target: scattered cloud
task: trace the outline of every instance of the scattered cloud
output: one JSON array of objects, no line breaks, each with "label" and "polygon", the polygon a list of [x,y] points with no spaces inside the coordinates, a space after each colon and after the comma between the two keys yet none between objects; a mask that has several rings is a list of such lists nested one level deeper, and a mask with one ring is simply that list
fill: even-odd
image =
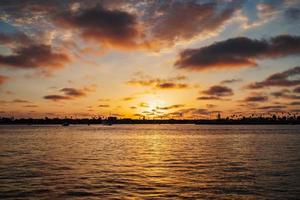
[{"label": "scattered cloud", "polygon": [[45,99],[54,101],[67,100],[71,100],[86,96],[88,92],[94,91],[94,87],[93,85],[89,87],[84,87],[80,89],[74,88],[63,88],[59,90],[60,93],[64,93],[62,94],[47,95],[43,97]]},{"label": "scattered cloud", "polygon": [[99,105],[98,106],[98,107],[105,108],[107,108],[111,106],[107,104],[101,104]]},{"label": "scattered cloud", "polygon": [[130,48],[138,46],[136,42],[139,37],[140,33],[138,25],[137,17],[134,15],[125,11],[119,10],[110,10],[103,7],[99,5],[93,8],[82,10],[77,11],[79,12],[66,11],[59,14],[54,19],[55,24],[64,28],[74,30],[79,30],[81,35],[83,39],[88,40],[92,40],[98,42],[102,45],[107,46],[111,46],[125,48]]},{"label": "scattered cloud", "polygon": [[241,6],[241,1],[222,2],[222,6],[215,1],[213,2],[204,2],[194,0],[190,1],[157,1],[149,4],[150,8],[146,10],[147,13],[146,24],[150,29],[152,43],[157,46],[169,46],[179,41],[189,40],[200,35],[209,35],[217,32],[233,15]]},{"label": "scattered cloud", "polygon": [[202,47],[198,49],[187,49],[181,52],[178,59],[174,64],[179,68],[194,70],[199,70],[197,71],[205,70],[225,68],[238,68],[246,66],[257,66],[257,60],[268,58],[276,58],[300,54],[300,36],[285,35],[281,35],[272,38],[268,40],[264,39],[259,40],[255,39],[251,39],[246,37],[239,37],[217,42],[208,46]]},{"label": "scattered cloud", "polygon": [[231,88],[230,88],[226,86],[225,86],[216,85],[212,86],[208,89],[206,90],[204,90],[200,93],[208,95],[221,97],[228,96],[232,96],[234,94]]},{"label": "scattered cloud", "polygon": [[222,98],[215,96],[201,96],[196,98],[198,99],[196,100],[221,100]]},{"label": "scattered cloud", "polygon": [[11,102],[14,103],[30,103],[32,102],[22,99],[15,99]]},{"label": "scattered cloud", "polygon": [[233,90],[230,88],[226,86],[217,85],[213,85],[215,86],[211,86],[209,89],[201,91],[200,90],[200,94],[204,94],[206,96],[201,96],[196,99],[198,100],[224,100],[223,97],[226,97],[234,95]]},{"label": "scattered cloud", "polygon": [[295,88],[293,90],[294,93],[300,93],[300,86],[299,86]]},{"label": "scattered cloud", "polygon": [[0,33],[0,44],[1,44],[13,47],[18,46],[25,46],[30,45],[34,43],[34,41],[25,34],[21,32],[16,32],[14,33],[9,33],[11,34],[4,33]]},{"label": "scattered cloud", "polygon": [[147,103],[143,102],[142,101],[139,105],[139,107],[148,108],[149,106]]},{"label": "scattered cloud", "polygon": [[268,101],[269,97],[268,99],[268,96],[260,93],[251,93],[251,95],[247,97],[243,100],[241,101],[246,102],[264,102]]},{"label": "scattered cloud", "polygon": [[167,110],[179,108],[186,106],[182,104],[174,104],[174,105],[162,107],[158,107],[155,109],[162,110]]},{"label": "scattered cloud", "polygon": [[288,105],[296,106],[300,106],[300,101],[295,101],[293,102],[292,102]]},{"label": "scattered cloud", "polygon": [[[253,83],[247,86],[247,88],[252,89],[257,89],[274,86],[281,87],[287,87],[300,85],[300,81],[299,77],[300,73],[300,67],[298,66],[279,73],[276,73],[270,76],[263,81]],[[295,79],[291,79],[294,77],[296,77]]]},{"label": "scattered cloud", "polygon": [[[291,100],[296,100],[300,99],[300,96],[296,94],[293,94],[291,90],[287,89],[283,89],[279,91],[272,92],[271,95],[277,98],[281,98]],[[297,88],[295,88],[293,92],[296,93],[297,93]]]},{"label": "scattered cloud", "polygon": [[126,101],[130,101],[135,99],[135,97],[125,97],[121,100]]},{"label": "scattered cloud", "polygon": [[190,86],[186,83],[181,82],[181,81],[186,79],[186,77],[184,76],[177,76],[164,79],[158,78],[154,78],[150,76],[146,75],[145,75],[142,73],[138,73],[134,75],[137,76],[126,82],[128,85],[137,86],[144,86],[151,87],[154,89],[184,89],[189,87]]},{"label": "scattered cloud", "polygon": [[284,13],[286,18],[288,21],[289,22],[298,22],[300,18],[300,8],[294,7],[288,7],[290,8],[286,9]]},{"label": "scattered cloud", "polygon": [[69,56],[67,54],[63,53],[54,52],[51,46],[47,45],[32,45],[24,47],[20,47],[13,49],[13,53],[9,55],[0,55],[0,66],[12,67],[17,68],[40,68],[57,69],[63,67],[63,66],[71,61]]},{"label": "scattered cloud", "polygon": [[233,83],[242,82],[242,79],[227,79],[229,80],[224,80],[219,83],[221,84],[229,84]]}]

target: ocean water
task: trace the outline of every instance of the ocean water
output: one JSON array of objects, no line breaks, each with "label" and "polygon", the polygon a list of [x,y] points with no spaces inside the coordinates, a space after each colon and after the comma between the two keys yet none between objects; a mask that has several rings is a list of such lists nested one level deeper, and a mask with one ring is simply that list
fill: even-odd
[{"label": "ocean water", "polygon": [[300,125],[251,125],[245,126],[209,125],[130,125],[96,126],[76,125],[67,127],[57,126],[0,126],[0,199],[300,199]]}]

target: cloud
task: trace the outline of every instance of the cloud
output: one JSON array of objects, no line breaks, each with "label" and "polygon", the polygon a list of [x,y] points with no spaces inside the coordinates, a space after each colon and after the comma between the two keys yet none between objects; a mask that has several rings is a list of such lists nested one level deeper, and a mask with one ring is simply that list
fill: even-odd
[{"label": "cloud", "polygon": [[11,102],[14,103],[31,103],[31,102],[26,100],[20,99],[15,99]]},{"label": "cloud", "polygon": [[217,42],[208,46],[202,47],[198,49],[187,49],[181,52],[178,59],[174,64],[179,68],[194,70],[199,70],[197,71],[205,70],[227,68],[238,68],[248,66],[256,66],[259,59],[276,58],[300,54],[300,36],[285,35],[281,35],[272,38],[268,40],[263,39],[261,40],[252,39],[245,37],[239,37]]},{"label": "cloud", "polygon": [[178,83],[164,82],[166,83],[161,83],[156,85],[156,88],[165,89],[181,89],[186,88],[189,86],[186,84]]},{"label": "cloud", "polygon": [[98,107],[105,108],[111,107],[107,104],[101,104],[99,105],[98,106]]},{"label": "cloud", "polygon": [[0,85],[4,84],[9,78],[9,77],[2,75],[0,75]]},{"label": "cloud", "polygon": [[[287,87],[300,85],[300,79],[298,78],[297,78],[300,74],[300,67],[298,66],[279,73],[276,73],[270,76],[263,81],[253,83],[247,86],[247,88],[252,89],[258,89],[262,88],[275,86],[280,87]],[[296,77],[295,79],[291,79],[294,77]]]},{"label": "cloud", "polygon": [[293,101],[295,102],[291,102],[289,105],[295,106],[299,106],[300,105],[300,101]]},{"label": "cloud", "polygon": [[146,10],[146,18],[145,22],[148,27],[150,27],[150,32],[153,37],[152,39],[154,44],[161,46],[169,46],[179,41],[189,40],[200,35],[208,35],[216,32],[231,18],[235,11],[239,9],[242,1],[222,2],[222,5],[216,2],[204,2],[194,0],[190,1],[159,1],[149,4],[150,8]]},{"label": "cloud", "polygon": [[63,95],[59,94],[47,95],[43,97],[44,99],[49,100],[56,101],[67,100],[71,100],[82,97],[87,96],[87,93],[92,91],[94,90],[93,86],[89,87],[83,87],[82,89],[72,88],[63,88],[58,91],[61,93],[63,93]]},{"label": "cloud", "polygon": [[265,95],[260,93],[252,93],[251,95],[247,97],[243,100],[241,101],[246,102],[264,102],[268,101],[269,97],[268,99],[268,96]]},{"label": "cloud", "polygon": [[300,8],[293,7],[289,7],[291,8],[286,9],[284,13],[286,18],[288,21],[289,22],[298,22],[300,18]]},{"label": "cloud", "polygon": [[64,100],[68,100],[73,99],[71,97],[60,95],[48,95],[44,96],[44,99],[48,100],[57,101]]},{"label": "cloud", "polygon": [[224,80],[219,83],[221,84],[229,84],[233,83],[242,82],[242,79],[227,79],[229,80]]},{"label": "cloud", "polygon": [[7,66],[17,68],[42,68],[44,67],[54,69],[60,68],[71,61],[69,56],[67,54],[63,53],[54,52],[51,47],[52,46],[39,44],[40,45],[32,45],[24,47],[20,47],[13,49],[13,53],[9,55],[0,55],[0,65],[3,66]]},{"label": "cloud", "polygon": [[208,95],[220,97],[228,96],[232,96],[234,94],[231,88],[230,88],[226,86],[214,85],[216,86],[211,86],[209,89],[205,90],[204,89],[201,93]]},{"label": "cloud", "polygon": [[77,97],[86,96],[86,91],[80,89],[72,88],[64,88],[60,90],[61,92],[65,93],[66,96],[73,97]]},{"label": "cloud", "polygon": [[174,104],[174,105],[162,107],[156,107],[157,109],[162,110],[168,110],[178,108],[180,108],[186,106],[182,104]]},{"label": "cloud", "polygon": [[101,45],[127,48],[137,45],[136,40],[139,36],[138,22],[136,16],[127,12],[119,10],[108,10],[101,6],[96,7],[78,11],[76,12],[66,11],[57,15],[54,19],[55,24],[64,28],[69,29],[74,29],[79,30],[83,39],[88,40],[92,40],[101,43]]},{"label": "cloud", "polygon": [[256,109],[265,110],[280,110],[286,108],[286,106],[280,105],[276,106],[265,106],[259,107]]},{"label": "cloud", "polygon": [[293,90],[294,93],[300,93],[300,86],[295,88]]},{"label": "cloud", "polygon": [[196,99],[199,100],[227,100],[222,97],[226,97],[234,95],[232,89],[226,86],[217,85],[213,85],[215,86],[211,86],[209,89],[201,91],[200,92],[200,93],[205,95],[206,96],[201,96]]},{"label": "cloud", "polygon": [[213,108],[217,107],[217,105],[211,104],[206,104],[206,107],[209,108]]},{"label": "cloud", "polygon": [[25,105],[22,107],[31,108],[35,108],[39,106],[37,105]]},{"label": "cloud", "polygon": [[17,45],[24,46],[33,44],[33,40],[30,38],[25,34],[21,32],[17,32],[8,34],[2,33],[0,33],[0,44],[2,44],[10,46],[12,45],[17,46]]},{"label": "cloud", "polygon": [[154,78],[150,76],[146,75],[145,75],[142,73],[138,73],[134,75],[137,76],[126,82],[128,85],[137,86],[149,86],[153,88],[154,89],[184,89],[189,87],[189,85],[185,83],[181,82],[181,81],[186,79],[186,77],[184,76],[177,76],[164,79],[158,78]]},{"label": "cloud", "polygon": [[[272,92],[271,95],[277,98],[280,98],[292,100],[296,100],[300,99],[300,96],[298,95],[292,94],[292,92],[288,89],[283,89],[283,90]],[[292,91],[295,93],[297,93],[297,88],[296,88]]]},{"label": "cloud", "polygon": [[130,101],[135,99],[137,97],[125,97],[121,100],[126,101]]},{"label": "cloud", "polygon": [[27,0],[25,4],[23,1],[8,1],[0,2],[1,11],[0,18],[11,24],[20,26],[25,24],[35,28],[28,30],[34,33],[36,29],[52,32],[55,23],[56,39],[62,39],[58,37],[67,35],[61,28],[66,30],[72,32],[73,36],[79,34],[86,40],[92,40],[104,46],[119,48],[136,48],[159,49],[172,46],[176,43],[209,36],[214,35],[224,28],[224,24],[228,22],[234,15],[235,12],[241,8],[244,0],[232,1],[213,1],[205,2],[196,0],[182,1],[147,1],[133,0],[129,1],[123,0],[112,1],[106,0],[91,0],[82,2],[78,1],[61,1],[57,0],[45,1]]},{"label": "cloud", "polygon": [[198,99],[196,100],[221,100],[222,98],[215,96],[201,96],[196,98]]},{"label": "cloud", "polygon": [[142,101],[139,105],[139,107],[148,108],[149,106],[147,103],[143,102]]},{"label": "cloud", "polygon": [[216,111],[210,111],[206,109],[198,108],[184,108],[186,109],[181,109],[174,112],[172,112],[167,115],[171,116],[182,117],[186,117],[186,116],[195,118],[200,117],[206,117],[210,115],[212,113]]}]

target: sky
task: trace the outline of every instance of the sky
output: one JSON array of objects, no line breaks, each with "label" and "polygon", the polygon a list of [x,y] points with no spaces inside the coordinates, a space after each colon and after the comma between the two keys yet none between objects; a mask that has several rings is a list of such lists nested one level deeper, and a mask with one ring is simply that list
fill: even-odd
[{"label": "sky", "polygon": [[35,0],[1,0],[0,8],[0,116],[7,117],[84,117],[115,116],[123,118],[190,118],[215,118],[217,114],[233,117],[256,115],[268,115],[284,113],[300,113],[300,0],[217,0],[213,1],[199,0],[170,0],[166,1],[122,0],[53,0],[49,1]]}]

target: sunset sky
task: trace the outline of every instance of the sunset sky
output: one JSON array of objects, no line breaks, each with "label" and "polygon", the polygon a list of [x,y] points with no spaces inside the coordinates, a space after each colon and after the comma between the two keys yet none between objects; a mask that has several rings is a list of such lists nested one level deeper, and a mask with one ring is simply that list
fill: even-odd
[{"label": "sunset sky", "polygon": [[206,118],[215,117],[218,112],[225,116],[256,113],[300,112],[300,1],[296,0],[240,0],[218,0],[214,1],[178,0],[174,1],[106,0],[67,1],[59,0],[44,1],[32,0],[0,0],[0,116],[31,117],[60,117],[69,116],[78,117],[111,116],[138,118],[142,116],[149,118]]}]

